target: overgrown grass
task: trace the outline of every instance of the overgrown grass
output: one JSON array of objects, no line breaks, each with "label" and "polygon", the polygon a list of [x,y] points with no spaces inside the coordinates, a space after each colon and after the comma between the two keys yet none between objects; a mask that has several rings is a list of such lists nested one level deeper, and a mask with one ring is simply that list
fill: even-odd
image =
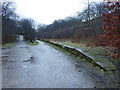
[{"label": "overgrown grass", "polygon": [[11,47],[15,45],[17,43],[15,42],[13,43],[9,43],[2,45],[2,49],[10,48]]},{"label": "overgrown grass", "polygon": [[25,42],[29,45],[38,45],[39,43],[40,42],[34,41],[33,43],[28,41]]},{"label": "overgrown grass", "polygon": [[93,56],[96,62],[100,62],[104,64],[108,67],[112,69],[114,69],[116,68],[115,65],[110,61],[114,59],[109,55],[109,53],[106,49],[105,47],[89,47],[84,44],[73,43],[70,41],[63,41],[65,42],[61,41],[59,41],[57,42],[64,44],[62,45],[66,45],[81,49],[81,50],[90,55]]}]

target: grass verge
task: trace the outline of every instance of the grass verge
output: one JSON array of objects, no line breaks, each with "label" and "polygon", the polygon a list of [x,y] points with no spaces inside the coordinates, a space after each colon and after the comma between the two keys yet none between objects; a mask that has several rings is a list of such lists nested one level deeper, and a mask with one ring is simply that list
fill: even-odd
[{"label": "grass verge", "polygon": [[115,61],[109,54],[109,53],[106,49],[105,47],[89,47],[84,44],[80,44],[79,42],[79,44],[75,43],[73,43],[70,41],[56,41],[59,43],[63,43],[61,44],[66,45],[81,49],[82,51],[94,57],[96,63],[97,62],[101,62],[102,63],[111,69],[116,69],[115,65],[110,61]]},{"label": "grass verge", "polygon": [[2,45],[2,49],[6,49],[11,47],[15,45],[17,43],[15,42],[13,43],[9,43]]},{"label": "grass verge", "polygon": [[39,43],[40,42],[34,41],[33,43],[28,41],[25,42],[29,45],[38,45]]},{"label": "grass verge", "polygon": [[[91,63],[88,63],[87,60],[83,59],[82,59],[79,57],[77,57],[69,52],[68,50],[67,53],[71,55],[72,55],[77,58],[78,61],[77,62],[76,66],[78,65],[79,68],[79,64],[78,63],[80,58],[80,62],[83,62],[82,66],[83,65],[84,65],[85,62],[85,65],[88,65],[88,67],[85,66],[84,68],[86,68],[85,71],[87,72],[87,76],[90,75],[90,76],[96,83],[95,82],[96,88],[102,88],[100,87],[105,88],[110,88],[117,87],[115,88],[119,87],[118,81],[119,79],[118,74],[118,70],[112,71],[105,71],[97,66],[93,67],[95,66]],[[87,46],[83,45],[82,44],[80,48],[78,45],[77,47],[77,44],[67,41],[68,42],[65,42],[61,41],[63,42],[58,41],[58,43],[68,43],[66,44],[62,44],[65,45],[69,45],[70,47],[70,44],[73,48],[74,44],[76,44],[74,45],[78,48],[79,47],[81,50],[81,47],[86,48],[88,48]],[[66,50],[63,48],[59,48],[59,46],[57,46],[48,42],[47,44],[48,44],[56,49],[57,49],[63,52],[64,50],[66,54]],[[103,48],[103,52],[105,48],[103,47],[102,47],[98,49],[96,49],[97,48],[99,47],[95,47],[96,50],[95,49],[95,53],[94,51],[95,55],[99,55],[102,51],[101,48]],[[112,65],[109,67],[113,68],[116,67],[109,61],[110,60],[106,58],[107,59],[106,63],[108,62]],[[92,52],[90,51],[89,51],[85,49],[83,49],[87,52]],[[102,53],[104,54],[108,52],[106,51],[104,52]],[[98,60],[94,60],[94,61],[93,63],[98,61]],[[100,62],[101,62],[101,58],[99,61]],[[81,72],[81,68],[80,66],[80,70]],[[52,41],[55,42],[57,41]],[[51,41],[50,39],[49,41]],[[102,57],[104,58],[106,57]],[[81,67],[81,64],[80,65]]]}]

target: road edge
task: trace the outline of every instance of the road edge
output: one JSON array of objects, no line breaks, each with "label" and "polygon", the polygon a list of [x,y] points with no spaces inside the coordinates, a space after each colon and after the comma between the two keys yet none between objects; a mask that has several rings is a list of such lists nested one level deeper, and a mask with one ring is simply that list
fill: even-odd
[{"label": "road edge", "polygon": [[[78,56],[85,59],[86,60],[91,63],[100,68],[100,69],[103,69],[104,71],[116,71],[117,69],[116,68],[115,69],[112,69],[108,67],[107,66],[100,62],[94,62],[96,60],[94,59],[95,58],[85,53],[85,52],[83,52],[81,49],[75,48],[74,47],[68,46],[67,45],[64,45],[60,43],[54,42],[53,41],[48,41],[48,40],[40,40],[44,42],[46,42],[54,45],[61,48],[63,48],[65,50],[76,56]],[[93,62],[94,62],[94,63]]]}]

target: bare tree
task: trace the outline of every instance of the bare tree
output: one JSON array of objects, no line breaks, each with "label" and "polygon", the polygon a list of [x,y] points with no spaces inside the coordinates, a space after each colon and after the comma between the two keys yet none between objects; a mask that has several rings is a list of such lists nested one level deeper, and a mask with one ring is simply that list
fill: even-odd
[{"label": "bare tree", "polygon": [[36,39],[36,33],[35,28],[33,22],[33,20],[31,19],[24,19],[20,21],[21,28],[24,36],[24,39],[29,41],[32,42]]},{"label": "bare tree", "polygon": [[15,9],[13,5],[15,3],[11,2],[1,2],[2,10],[0,14],[2,18],[2,38],[3,44],[6,43],[13,42],[17,40],[17,27],[16,26],[17,16],[15,12]]}]

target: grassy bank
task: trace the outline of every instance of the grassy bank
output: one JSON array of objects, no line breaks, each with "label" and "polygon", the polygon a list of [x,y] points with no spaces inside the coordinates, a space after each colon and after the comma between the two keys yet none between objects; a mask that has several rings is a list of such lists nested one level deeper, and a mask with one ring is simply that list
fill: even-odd
[{"label": "grassy bank", "polygon": [[39,43],[40,42],[34,41],[33,43],[28,41],[26,41],[26,44],[31,45],[38,45]]},{"label": "grassy bank", "polygon": [[9,43],[2,45],[2,49],[4,49],[12,47],[12,46],[16,45],[16,42],[12,43]]},{"label": "grassy bank", "polygon": [[[95,61],[96,62],[100,62],[107,66],[108,67],[112,69],[115,69],[117,67],[114,65],[118,63],[118,60],[113,59],[110,55],[110,53],[107,49],[107,47],[98,46],[94,47],[96,46],[93,47],[87,46],[84,44],[77,43],[73,43],[70,41],[54,41],[60,43],[61,43],[61,44],[70,46],[81,49],[81,50],[89,55],[94,57]],[[53,41],[55,40],[50,40]]]},{"label": "grassy bank", "polygon": [[[57,41],[51,40],[52,42],[45,41],[48,42],[46,43],[53,47],[61,51],[69,54],[70,55],[74,56],[77,60],[76,62],[77,62],[76,66],[78,70],[79,68],[80,72],[82,70],[81,68],[84,63],[84,65],[88,65],[89,66],[84,66],[85,72],[88,74],[86,75],[90,75],[90,76],[96,83],[96,87],[99,88],[104,87],[102,88],[110,87],[108,88],[113,87],[119,87],[118,84],[118,78],[119,80],[118,75],[118,70],[112,71],[108,71],[110,70],[105,71],[97,66],[95,66],[91,63],[87,62],[87,60],[83,58],[82,59],[79,57],[71,53],[70,53],[69,49],[68,51],[64,48],[63,48],[56,43],[54,45],[54,41],[55,42],[61,43],[68,46],[69,44],[69,46],[71,45],[73,47],[75,43],[73,43],[69,41]],[[115,67],[114,64],[109,61],[109,59],[107,59],[106,63],[108,62],[112,65],[109,67],[113,68]],[[87,46],[82,45],[82,47],[87,48]],[[79,47],[80,49],[82,48],[80,47]],[[82,64],[79,63],[83,62],[82,63]],[[101,61],[100,59],[99,62]],[[97,61],[96,59],[95,61]],[[65,43],[67,44],[64,44]],[[99,49],[98,50],[99,52]]]}]

